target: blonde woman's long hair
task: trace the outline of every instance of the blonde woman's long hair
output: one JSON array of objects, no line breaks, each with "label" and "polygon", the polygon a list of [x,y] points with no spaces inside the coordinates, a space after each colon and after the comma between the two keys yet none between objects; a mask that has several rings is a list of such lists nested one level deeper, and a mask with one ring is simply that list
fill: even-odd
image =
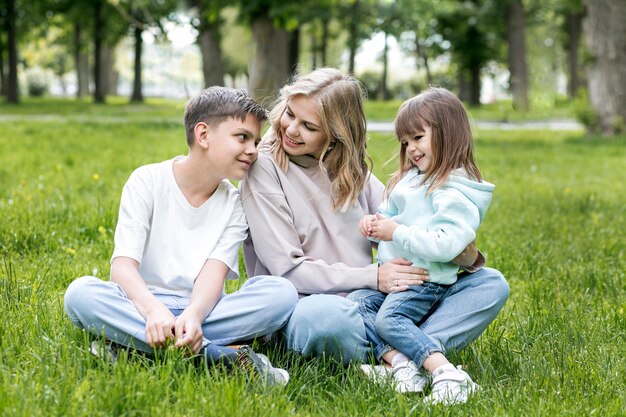
[{"label": "blonde woman's long hair", "polygon": [[331,187],[334,208],[343,211],[356,202],[366,183],[372,162],[366,151],[366,121],[363,108],[363,88],[356,79],[332,68],[320,68],[306,75],[297,76],[293,82],[285,86],[280,90],[277,102],[270,114],[271,131],[264,137],[260,147],[268,147],[276,162],[285,173],[288,168],[288,156],[283,148],[280,121],[290,99],[295,96],[304,96],[313,99],[318,107],[321,124],[321,128],[327,136],[327,140],[323,147],[319,160],[320,167],[328,176],[331,181]]},{"label": "blonde woman's long hair", "polygon": [[481,175],[474,160],[473,149],[473,140],[468,116],[462,103],[456,96],[447,89],[431,87],[427,90],[403,103],[398,112],[395,123],[396,136],[401,144],[399,155],[399,169],[394,173],[387,186],[387,196],[407,172],[415,167],[407,155],[407,145],[402,142],[402,138],[413,138],[417,132],[424,132],[424,124],[432,129],[431,147],[433,155],[433,162],[429,168],[424,174],[421,184],[430,183],[427,192],[430,193],[443,185],[452,171],[459,168],[464,169],[470,179],[477,181],[482,181]]}]

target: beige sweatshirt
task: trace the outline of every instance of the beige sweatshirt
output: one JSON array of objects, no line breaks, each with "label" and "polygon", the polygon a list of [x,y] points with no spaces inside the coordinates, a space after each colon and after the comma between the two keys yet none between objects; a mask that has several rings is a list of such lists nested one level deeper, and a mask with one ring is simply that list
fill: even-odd
[{"label": "beige sweatshirt", "polygon": [[383,197],[384,185],[372,175],[356,204],[344,212],[333,209],[330,188],[330,180],[321,170],[316,159],[308,156],[299,156],[290,161],[286,174],[278,167],[269,153],[259,151],[259,158],[240,185],[241,198],[250,229],[249,237],[244,244],[244,256],[248,276],[267,274],[282,276],[290,280],[301,295],[314,294],[345,294],[350,291],[363,288],[377,289],[377,265],[372,263],[372,244],[360,234],[358,227],[362,215],[375,213]]}]

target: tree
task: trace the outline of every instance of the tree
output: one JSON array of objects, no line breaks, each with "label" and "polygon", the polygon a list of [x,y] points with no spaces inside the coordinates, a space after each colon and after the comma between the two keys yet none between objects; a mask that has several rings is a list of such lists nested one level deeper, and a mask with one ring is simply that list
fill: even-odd
[{"label": "tree", "polygon": [[457,67],[459,97],[473,105],[480,105],[481,75],[481,70],[488,61],[499,55],[498,47],[499,41],[497,36],[502,21],[499,9],[489,2],[474,0],[469,0],[464,2],[456,4],[451,8],[444,8],[437,12],[437,27],[439,32],[445,40],[449,41],[452,58]]},{"label": "tree", "polygon": [[6,86],[5,88],[7,101],[15,104],[19,103],[19,93],[17,71],[18,73],[18,61],[17,34],[16,23],[18,14],[16,7],[16,0],[2,0],[1,7],[1,14],[3,18],[2,23],[6,32],[6,36],[8,55],[8,66]]},{"label": "tree", "polygon": [[525,112],[529,110],[528,89],[528,74],[526,60],[525,19],[525,14],[523,5],[521,0],[510,0],[505,9],[506,26],[508,50],[507,49],[508,65],[510,76],[510,85],[513,98],[513,109]]},{"label": "tree", "polygon": [[[250,66],[249,89],[251,96],[262,102],[273,96],[274,92],[287,81],[295,69],[294,65],[298,60],[299,25],[304,22],[302,10],[306,10],[310,0],[293,1],[277,0],[262,0],[251,2],[242,0],[240,7],[240,13],[242,20],[249,22],[255,44],[255,52]],[[292,40],[295,35],[296,40]]]},{"label": "tree", "polygon": [[175,6],[175,2],[168,0],[162,0],[158,2],[147,0],[120,0],[117,2],[113,3],[117,10],[126,20],[129,23],[134,41],[134,76],[133,85],[130,102],[143,102],[144,99],[142,89],[142,64],[143,42],[143,32],[151,28],[156,28],[161,35],[165,33],[161,21],[173,11]]},{"label": "tree", "polygon": [[192,20],[193,25],[198,31],[197,41],[202,55],[202,68],[205,88],[215,85],[224,86],[224,60],[221,48],[221,31],[223,23],[223,19],[221,15],[223,9],[227,3],[225,0],[191,0],[187,2],[195,11],[197,18]]},{"label": "tree", "polygon": [[591,59],[587,66],[588,80],[588,93],[591,104],[598,114],[602,131],[606,134],[613,134],[623,129],[626,121],[626,24],[626,2],[610,0],[582,0],[586,7],[587,15],[583,22],[583,26],[589,52]]},{"label": "tree", "polygon": [[349,51],[348,70],[349,74],[354,74],[355,68],[355,59],[358,47],[363,40],[369,37],[376,26],[375,20],[376,14],[376,0],[344,0],[338,2],[338,18],[347,29],[348,35],[348,47]]}]

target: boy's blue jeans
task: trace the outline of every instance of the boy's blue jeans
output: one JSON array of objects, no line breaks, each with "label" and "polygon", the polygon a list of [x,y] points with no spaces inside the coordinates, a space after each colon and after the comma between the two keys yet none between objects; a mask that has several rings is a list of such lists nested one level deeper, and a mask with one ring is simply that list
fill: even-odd
[{"label": "boy's blue jeans", "polygon": [[[297,292],[292,284],[286,279],[272,276],[258,276],[247,280],[239,290],[230,294],[224,294],[202,324],[204,340],[203,346],[212,343],[219,345],[227,345],[236,342],[249,340],[272,333],[279,329],[286,323],[298,300]],[[71,283],[65,294],[65,309],[71,321],[78,326],[98,336],[103,335],[108,339],[125,346],[129,346],[145,352],[153,352],[153,348],[147,344],[145,332],[145,320],[119,285],[109,281],[103,281],[95,277],[87,276],[76,279]],[[155,294],[156,298],[169,308],[174,316],[180,315],[189,304],[189,298],[173,295]]]},{"label": "boy's blue jeans", "polygon": [[359,304],[359,310],[364,322],[367,338],[371,343],[375,357],[380,360],[385,353],[395,348],[411,359],[420,367],[428,356],[434,352],[441,351],[437,343],[433,340],[417,326],[422,320],[443,298],[447,291],[448,286],[425,282],[423,285],[411,287],[405,291],[386,294],[376,290],[362,289],[352,293],[347,297]]},{"label": "boy's blue jeans", "polygon": [[[291,317],[282,331],[288,348],[309,356],[324,357],[331,358],[344,364],[354,361],[359,362],[367,361],[371,345],[367,337],[365,321],[359,310],[359,303],[352,299],[361,291],[357,291],[346,298],[337,295],[321,294],[308,296],[300,299]],[[461,349],[477,339],[502,309],[509,295],[509,287],[501,272],[491,268],[484,268],[476,272],[460,277],[457,282],[448,287],[440,302],[418,327],[436,344],[438,350],[444,352],[451,349]]]}]

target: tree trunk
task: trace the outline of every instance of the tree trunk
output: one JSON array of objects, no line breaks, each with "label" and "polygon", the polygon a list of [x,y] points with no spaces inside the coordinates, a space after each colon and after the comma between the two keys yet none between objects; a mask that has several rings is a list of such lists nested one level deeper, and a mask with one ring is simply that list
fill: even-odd
[{"label": "tree trunk", "polygon": [[328,43],[330,35],[329,28],[329,19],[324,18],[326,19],[322,19],[322,26],[321,43],[319,47],[321,55],[321,64],[323,67],[327,66],[327,57]]},{"label": "tree trunk", "polygon": [[[423,63],[426,74],[427,85],[432,85],[432,75],[429,67],[428,58],[426,54],[422,49],[419,36],[417,32],[415,32],[415,48],[418,63],[420,59],[424,62]],[[418,66],[419,68],[419,63]]]},{"label": "tree trunk", "polygon": [[528,89],[528,77],[526,61],[525,30],[525,15],[522,3],[522,0],[512,0],[506,10],[506,18],[508,53],[508,63],[510,74],[510,85],[513,98],[513,109],[525,112],[529,110]]},{"label": "tree trunk", "polygon": [[388,34],[384,32],[384,46],[382,58],[383,62],[383,68],[381,80],[380,97],[383,100],[389,100],[389,93],[387,84],[388,70]]},{"label": "tree trunk", "polygon": [[136,26],[134,28],[135,51],[134,62],[134,79],[132,92],[131,97],[131,102],[139,103],[144,101],[142,90],[142,48],[143,42],[142,38],[143,28]]},{"label": "tree trunk", "polygon": [[218,23],[206,23],[201,26],[198,38],[198,43],[200,47],[202,58],[204,82],[205,89],[212,86],[224,86],[224,73],[223,62],[220,44],[220,37]]},{"label": "tree trunk", "polygon": [[280,87],[287,81],[289,72],[288,53],[288,32],[274,27],[269,17],[265,16],[261,16],[254,19],[252,23],[252,36],[256,43],[256,47],[255,56],[251,63],[249,83],[249,90],[252,97],[258,100],[265,105],[270,105],[268,98],[272,97],[276,89]]},{"label": "tree trunk", "polygon": [[14,0],[8,0],[6,3],[6,14],[5,16],[7,24],[8,62],[7,93],[7,101],[11,103],[20,103],[18,80],[18,59],[16,26],[15,25],[17,17]]},{"label": "tree trunk", "polygon": [[457,75],[458,81],[458,96],[461,101],[465,102],[469,102],[471,99],[471,85],[467,76],[467,72],[464,68],[460,68]]},{"label": "tree trunk", "polygon": [[4,43],[3,34],[0,30],[0,96],[5,96],[6,92],[6,84],[7,82],[5,78],[4,59]]},{"label": "tree trunk", "polygon": [[351,17],[349,27],[349,37],[348,41],[349,53],[349,67],[348,71],[350,74],[354,74],[355,68],[355,60],[358,44],[358,24],[359,0],[355,0],[351,8]]},{"label": "tree trunk", "polygon": [[94,102],[99,103],[105,103],[105,79],[103,67],[103,58],[104,28],[103,5],[102,1],[97,1],[94,5],[94,82],[95,86],[94,91]]},{"label": "tree trunk", "polygon": [[576,97],[581,81],[579,75],[579,58],[580,40],[582,33],[582,27],[583,13],[568,13],[565,17],[567,35],[568,75],[569,73],[567,88],[568,96],[572,99]]},{"label": "tree trunk", "polygon": [[301,29],[297,28],[293,31],[288,33],[288,58],[289,77],[293,77],[297,73],[299,61],[300,39],[300,30]]},{"label": "tree trunk", "polygon": [[115,45],[109,45],[105,43],[102,48],[102,58],[104,81],[104,90],[106,95],[117,95],[119,74],[115,69]]},{"label": "tree trunk", "polygon": [[82,27],[80,22],[75,22],[74,39],[74,56],[77,79],[77,84],[76,97],[81,98],[85,96],[89,93],[89,81],[88,77],[89,71],[87,54],[83,51],[82,32]]},{"label": "tree trunk", "polygon": [[480,102],[481,82],[480,75],[481,65],[474,65],[471,69],[471,75],[470,94],[469,101],[472,106],[480,106]]},{"label": "tree trunk", "polygon": [[318,48],[319,48],[317,44],[317,34],[315,29],[313,29],[312,32],[310,39],[311,44],[310,48],[311,58],[311,62],[312,70],[315,70],[317,67],[317,62]]},{"label": "tree trunk", "polygon": [[582,21],[588,46],[587,50],[592,57],[592,61],[588,66],[588,91],[590,102],[599,115],[601,128],[605,134],[613,134],[624,128],[626,120],[626,24],[626,2],[610,0],[584,0],[587,10],[587,17]]}]

